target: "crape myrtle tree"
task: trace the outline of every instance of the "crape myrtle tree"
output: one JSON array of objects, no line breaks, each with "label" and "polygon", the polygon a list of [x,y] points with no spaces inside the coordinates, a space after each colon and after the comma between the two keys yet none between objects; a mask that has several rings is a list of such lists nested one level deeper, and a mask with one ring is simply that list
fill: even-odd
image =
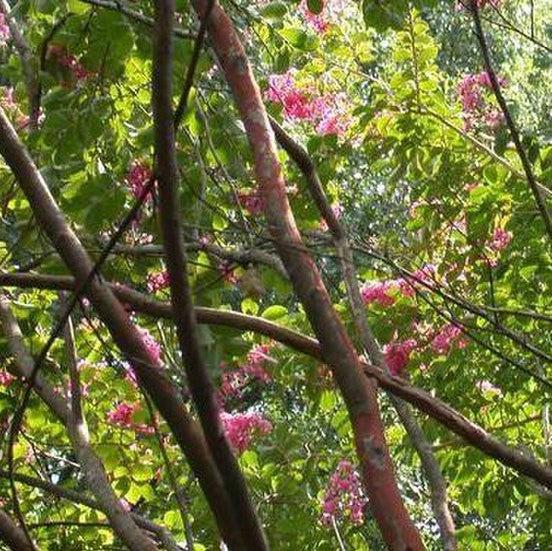
[{"label": "crape myrtle tree", "polygon": [[7,549],[256,550],[270,549],[543,550],[552,548],[552,344],[550,333],[552,151],[550,117],[552,25],[551,0],[395,0],[214,1],[0,0],[0,425],[0,546]]}]

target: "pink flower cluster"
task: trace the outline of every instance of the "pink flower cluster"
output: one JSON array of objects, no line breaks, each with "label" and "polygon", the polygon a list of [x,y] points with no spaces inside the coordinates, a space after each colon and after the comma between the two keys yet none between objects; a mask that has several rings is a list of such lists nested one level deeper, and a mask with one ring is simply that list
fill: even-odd
[{"label": "pink flower cluster", "polygon": [[[137,199],[142,195],[143,191],[153,176],[153,174],[149,166],[140,161],[134,161],[131,165],[125,179],[132,195]],[[151,193],[147,199],[151,201]]]},{"label": "pink flower cluster", "polygon": [[336,470],[331,476],[323,498],[321,522],[327,526],[331,526],[334,521],[348,519],[352,524],[359,525],[363,523],[364,514],[363,513],[367,500],[363,493],[359,474],[348,460],[341,460]]},{"label": "pink flower cluster", "polygon": [[[462,105],[464,121],[464,125],[466,132],[476,126],[485,126],[492,130],[497,129],[503,122],[503,113],[499,109],[489,108],[484,95],[485,91],[492,90],[491,78],[487,72],[483,72],[476,74],[466,75],[461,81],[458,86],[458,94]],[[501,87],[507,84],[505,79],[501,77],[496,77]]]},{"label": "pink flower cluster", "polygon": [[330,20],[332,19],[336,20],[342,13],[346,7],[347,3],[347,0],[324,0],[324,6],[322,12],[318,14],[314,14],[309,9],[306,0],[302,0],[299,10],[307,23],[313,30],[319,34],[324,34],[331,26]]},{"label": "pink flower cluster", "polygon": [[143,328],[139,328],[140,333],[142,337],[143,342],[147,350],[151,360],[155,364],[159,364],[161,360],[161,347],[159,344],[149,332],[148,330]]},{"label": "pink flower cluster", "polygon": [[512,238],[512,233],[501,228],[496,228],[493,234],[492,238],[487,244],[489,248],[495,252],[499,252],[506,248],[510,242]]},{"label": "pink flower cluster", "polygon": [[154,293],[160,290],[167,288],[170,284],[169,275],[167,271],[165,271],[148,274],[146,281],[147,288],[150,293]]},{"label": "pink flower cluster", "polygon": [[272,429],[272,424],[259,413],[254,412],[244,413],[229,413],[222,411],[220,415],[221,421],[227,438],[230,444],[238,454],[243,453],[249,446],[253,438],[257,435],[264,435],[270,433]]},{"label": "pink flower cluster", "polygon": [[223,370],[220,389],[220,398],[223,403],[226,399],[240,396],[242,391],[249,382],[256,380],[265,383],[269,382],[271,378],[270,374],[266,371],[264,366],[267,361],[276,361],[268,355],[273,344],[264,344],[262,345],[255,345],[248,354],[246,362],[237,369],[229,371],[224,363],[220,365]]},{"label": "pink flower cluster", "polygon": [[433,338],[431,344],[432,349],[437,353],[443,355],[447,355],[452,349],[455,344],[458,349],[463,349],[467,344],[467,340],[462,337],[463,331],[459,326],[451,323],[443,326]]},{"label": "pink flower cluster", "polygon": [[348,114],[349,105],[345,93],[327,94],[320,96],[316,96],[313,90],[300,90],[297,86],[295,80],[295,71],[291,69],[283,74],[274,74],[269,77],[269,85],[265,95],[268,101],[281,104],[283,108],[284,117],[290,120],[303,120],[312,123],[315,127],[317,133],[322,136],[333,135],[341,136],[345,133],[350,125],[350,118]]},{"label": "pink flower cluster", "polygon": [[385,361],[390,373],[394,376],[400,376],[407,365],[412,351],[416,348],[418,344],[416,340],[412,339],[409,339],[404,341],[394,341],[387,344],[383,347],[383,352]]},{"label": "pink flower cluster", "polygon": [[77,81],[81,81],[86,79],[92,75],[93,73],[87,70],[77,59],[73,54],[68,53],[63,45],[57,44],[51,44],[48,48],[48,52],[49,56],[56,58],[59,65],[69,70]]},{"label": "pink flower cluster", "polygon": [[8,25],[4,14],[0,12],[0,46],[1,46],[5,45],[10,38],[11,35],[10,30]]},{"label": "pink flower cluster", "polygon": [[248,192],[243,192],[238,194],[238,198],[241,206],[252,216],[257,216],[263,213],[264,207],[264,203],[260,194],[259,190],[255,190]]},{"label": "pink flower cluster", "polygon": [[366,282],[360,289],[362,298],[365,305],[376,303],[384,307],[392,306],[396,301],[398,293],[405,297],[409,298],[415,296],[415,283],[420,281],[423,282],[431,283],[435,276],[435,266],[428,264],[412,273],[412,277],[405,277],[392,280],[374,281]]},{"label": "pink flower cluster", "polygon": [[130,403],[122,402],[116,406],[116,408],[108,413],[107,418],[108,423],[127,429],[130,429],[142,434],[152,434],[155,432],[154,428],[143,423],[136,423],[133,421],[133,417],[140,409],[140,405],[137,403]]},{"label": "pink flower cluster", "polygon": [[0,386],[8,387],[10,384],[17,378],[7,371],[0,371]]}]

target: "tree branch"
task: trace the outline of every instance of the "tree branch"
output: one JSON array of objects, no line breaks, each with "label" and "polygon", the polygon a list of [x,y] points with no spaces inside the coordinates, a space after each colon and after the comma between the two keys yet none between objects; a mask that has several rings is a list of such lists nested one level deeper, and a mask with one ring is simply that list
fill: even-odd
[{"label": "tree branch", "polygon": [[[420,537],[405,508],[398,490],[379,412],[375,385],[361,376],[358,357],[332,304],[317,267],[303,243],[288,203],[285,183],[279,162],[273,133],[246,54],[231,20],[220,6],[216,3],[209,22],[209,33],[217,58],[232,92],[243,122],[253,156],[256,175],[270,232],[299,299],[321,344],[325,361],[332,366],[335,379],[345,401],[353,429],[357,454],[360,461],[364,486],[369,496],[374,515],[387,545],[393,548],[404,544],[415,550],[423,548]],[[194,6],[199,16],[203,17],[206,7],[206,0],[195,0]]]},{"label": "tree branch", "polygon": [[226,495],[219,474],[207,448],[201,429],[188,413],[179,394],[158,363],[151,356],[143,341],[142,335],[130,320],[125,310],[107,286],[103,285],[99,277],[89,277],[95,273],[94,265],[74,233],[67,224],[59,208],[55,202],[42,176],[39,172],[2,109],[0,109],[0,152],[13,172],[31,207],[40,226],[48,237],[80,285],[90,280],[86,287],[86,293],[119,347],[135,369],[140,384],[147,390],[158,409],[169,425],[179,445],[186,455],[194,471],[214,513],[221,531],[227,542],[235,541],[236,534]]},{"label": "tree branch", "polygon": [[83,472],[89,489],[93,493],[105,512],[114,531],[129,549],[137,551],[155,551],[157,547],[138,527],[129,513],[123,507],[112,488],[103,464],[90,444],[87,425],[83,415],[81,404],[81,393],[74,340],[74,332],[70,315],[64,328],[65,353],[70,377],[71,401],[71,413],[67,427],[72,444]]},{"label": "tree branch", "polygon": [[[315,166],[307,151],[289,135],[285,131],[272,117],[270,121],[278,142],[300,169],[306,181],[310,193],[330,230],[341,265],[341,269],[346,286],[349,305],[357,331],[370,362],[388,373],[388,371],[382,352],[368,323],[360,292],[352,251],[348,241],[347,232],[332,209],[324,191]],[[408,404],[390,394],[390,399],[419,457],[430,487],[431,501],[445,551],[455,551],[457,547],[454,522],[448,506],[447,493],[447,485],[431,446]]]},{"label": "tree branch", "polygon": [[25,533],[12,519],[11,517],[0,508],[0,539],[5,543],[14,551],[34,551],[33,545],[29,542]]},{"label": "tree branch", "polygon": [[[552,469],[541,465],[532,458],[505,444],[455,410],[451,406],[423,390],[413,386],[403,379],[391,376],[380,369],[367,363],[361,363],[362,368],[367,376],[374,379],[385,390],[405,400],[424,413],[459,436],[470,445],[506,465],[547,487],[552,490]],[[324,361],[321,346],[316,339],[264,319],[231,311],[200,307],[195,307],[198,323],[223,326],[239,330],[256,332],[313,358]],[[128,304],[136,311],[154,318],[172,319],[172,309],[170,304],[157,301],[141,293],[118,284],[109,285],[123,303]],[[73,278],[60,276],[33,276],[33,283],[39,283],[40,288],[69,289],[74,282]],[[31,280],[27,274],[15,274],[21,287],[29,287]],[[0,286],[4,284],[0,275]]]},{"label": "tree branch", "polygon": [[[267,543],[244,479],[224,431],[220,417],[220,406],[217,400],[216,390],[201,353],[193,304],[187,273],[187,260],[183,238],[182,215],[178,190],[179,179],[176,158],[175,127],[179,120],[172,112],[172,89],[174,0],[156,0],[152,88],[152,100],[155,136],[156,173],[158,181],[159,203],[159,216],[171,292],[171,300],[180,348],[190,389],[208,445],[220,474],[232,506],[231,510],[242,535],[242,548],[261,551],[267,548]],[[193,58],[188,70],[187,85],[181,98],[179,106],[183,113],[199,55]],[[199,52],[205,33],[205,24],[203,20],[193,52]],[[205,21],[208,21],[213,2],[206,7]]]},{"label": "tree branch", "polygon": [[550,238],[552,238],[552,218],[546,203],[546,199],[543,195],[539,187],[532,169],[531,164],[521,140],[520,135],[501,90],[501,88],[493,68],[488,45],[482,26],[477,0],[469,0],[469,10],[472,14],[477,38],[479,42],[486,70],[490,80],[493,91],[504,116],[513,141],[524,170],[528,182],[545,225],[546,230]]}]

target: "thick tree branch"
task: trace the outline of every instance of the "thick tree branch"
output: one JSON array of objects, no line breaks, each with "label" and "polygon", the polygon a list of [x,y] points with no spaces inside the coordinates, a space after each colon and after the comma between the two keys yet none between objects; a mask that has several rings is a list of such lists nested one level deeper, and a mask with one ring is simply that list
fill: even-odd
[{"label": "thick tree branch", "polygon": [[[271,235],[299,299],[320,342],[325,360],[332,368],[335,379],[345,401],[353,429],[356,448],[360,462],[364,486],[370,499],[371,508],[387,545],[392,549],[408,547],[415,550],[424,548],[417,530],[411,521],[401,499],[386,442],[378,405],[376,389],[373,381],[363,379],[359,365],[359,360],[341,321],[334,309],[317,267],[303,243],[288,202],[285,183],[279,162],[273,133],[245,51],[230,19],[219,4],[215,4],[209,22],[209,32],[215,52],[238,107],[253,155],[256,176],[264,206],[264,211]],[[200,17],[204,16],[207,0],[195,0],[194,5]]]},{"label": "thick tree branch", "polygon": [[[83,505],[88,507],[105,513],[101,506],[93,499],[84,495],[80,492],[65,488],[45,480],[18,473],[14,473],[14,478],[19,482],[31,487],[41,489],[54,496],[64,499],[73,503]],[[137,525],[151,533],[156,535],[160,542],[167,551],[181,551],[181,547],[176,542],[168,530],[164,527],[157,524],[142,516],[135,513],[130,513]],[[0,478],[10,478],[10,472],[0,470]]]},{"label": "thick tree branch", "polygon": [[[531,457],[502,442],[452,408],[451,406],[423,390],[413,386],[403,379],[391,376],[379,368],[363,362],[362,367],[367,376],[376,380],[383,389],[405,400],[424,413],[459,436],[470,445],[520,473],[532,478],[552,490],[552,469],[539,464]],[[230,311],[195,306],[196,315],[199,323],[223,326],[243,331],[251,331],[265,336],[306,355],[324,362],[320,343],[315,339],[265,319]],[[172,309],[170,304],[157,301],[141,293],[118,284],[110,284],[111,287],[121,301],[132,307],[135,311],[154,318],[172,319]],[[26,274],[15,274],[17,286],[47,289],[71,289],[75,284],[73,278],[60,276],[41,276]],[[6,283],[5,276],[0,275],[0,285],[12,285],[16,282]]]},{"label": "thick tree branch", "polygon": [[29,542],[24,531],[17,525],[7,513],[0,508],[0,539],[5,543],[14,551],[33,551],[33,547]]},{"label": "thick tree branch", "polygon": [[74,340],[74,332],[70,315],[64,328],[65,353],[67,365],[70,376],[71,402],[69,422],[67,427],[70,438],[89,489],[95,496],[115,532],[128,548],[134,551],[155,551],[157,547],[138,527],[129,513],[123,507],[112,488],[102,462],[90,444],[88,430],[81,406],[81,393]]},{"label": "thick tree branch", "polygon": [[[187,273],[187,261],[183,237],[182,216],[178,188],[179,179],[176,158],[175,135],[175,125],[172,106],[172,78],[174,7],[174,0],[156,0],[155,5],[155,19],[152,96],[155,136],[156,173],[158,181],[159,203],[159,217],[170,284],[171,300],[180,348],[191,394],[199,416],[206,440],[222,479],[232,506],[231,510],[242,535],[242,549],[261,551],[267,548],[267,543],[244,479],[229,443],[226,438],[220,417],[220,406],[217,400],[216,390],[201,353],[197,330],[197,325]],[[202,23],[196,44],[203,41],[205,24]],[[180,109],[184,110],[187,100],[187,93],[181,100]],[[189,66],[188,74],[195,74],[195,63]],[[207,20],[212,3],[207,6]]]},{"label": "thick tree branch", "polygon": [[[324,191],[315,166],[307,151],[289,135],[285,131],[275,120],[271,119],[271,124],[278,142],[300,169],[307,183],[308,188],[331,233],[340,262],[350,308],[358,335],[371,363],[383,370],[388,371],[382,352],[368,323],[360,292],[357,273],[355,268],[353,255],[348,239],[346,230],[332,209]],[[440,531],[444,551],[455,551],[457,547],[454,522],[449,509],[446,489],[447,485],[431,446],[408,404],[390,394],[390,399],[419,457],[430,488],[432,506]]]},{"label": "thick tree branch", "polygon": [[[170,427],[179,445],[186,455],[217,519],[219,527],[228,543],[235,541],[236,535],[226,496],[219,474],[207,448],[201,429],[188,413],[178,392],[164,373],[162,367],[151,355],[144,343],[141,335],[116,297],[101,281],[99,277],[93,277],[86,287],[87,295],[119,347],[131,363],[141,384],[147,391]],[[13,172],[29,203],[39,224],[81,286],[90,279],[90,274],[94,273],[94,265],[74,233],[65,221],[46,184],[2,109],[0,109],[0,152]]]},{"label": "thick tree branch", "polygon": [[[98,499],[104,508],[112,526],[120,538],[132,549],[156,550],[149,539],[145,538],[128,514],[121,506],[111,488],[101,462],[89,444],[86,432],[86,427],[81,424],[75,425],[75,412],[63,398],[46,382],[42,380],[40,393],[45,402],[64,424],[68,430],[70,438],[86,478],[88,486]],[[34,360],[26,347],[18,324],[10,309],[9,304],[4,297],[0,297],[0,318],[8,341],[8,345],[13,356],[16,370],[20,377],[27,377],[33,370]],[[64,337],[71,342],[66,346],[70,347],[72,341],[68,330]],[[76,369],[76,360],[73,356],[71,369]]]}]

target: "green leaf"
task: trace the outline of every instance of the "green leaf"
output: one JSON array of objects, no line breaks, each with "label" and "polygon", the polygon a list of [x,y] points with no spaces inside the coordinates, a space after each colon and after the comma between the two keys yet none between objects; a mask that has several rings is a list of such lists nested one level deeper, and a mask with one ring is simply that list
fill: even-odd
[{"label": "green leaf", "polygon": [[259,307],[258,303],[250,297],[248,297],[241,301],[241,308],[243,313],[251,315],[255,315],[258,313]]},{"label": "green leaf", "polygon": [[85,3],[79,0],[67,0],[67,10],[77,15],[81,15],[86,13],[91,10],[91,5]]},{"label": "green leaf", "polygon": [[312,13],[316,15],[321,13],[324,7],[324,3],[323,0],[307,0],[307,4],[308,10]]},{"label": "green leaf", "polygon": [[408,2],[405,0],[395,0],[392,2],[387,2],[384,0],[363,0],[362,5],[362,9],[364,21],[367,27],[371,27],[378,31],[384,31],[390,28],[402,28],[408,8]]},{"label": "green leaf", "polygon": [[263,311],[262,317],[268,320],[275,320],[283,317],[288,314],[288,309],[281,305],[272,305]]},{"label": "green leaf", "polygon": [[287,12],[287,7],[285,3],[281,2],[271,2],[264,7],[261,11],[261,13],[265,18],[269,19],[273,19],[277,20],[285,16]]}]

